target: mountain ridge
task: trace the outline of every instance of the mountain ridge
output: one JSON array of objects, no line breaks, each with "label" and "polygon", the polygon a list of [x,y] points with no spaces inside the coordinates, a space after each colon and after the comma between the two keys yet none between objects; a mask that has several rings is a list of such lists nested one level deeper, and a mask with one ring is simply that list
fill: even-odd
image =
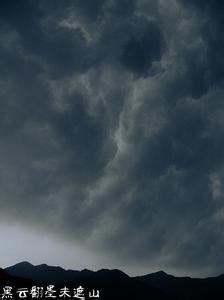
[{"label": "mountain ridge", "polygon": [[216,276],[200,277],[192,277],[188,275],[186,276],[181,276],[173,275],[162,270],[161,270],[154,272],[136,276],[131,276],[126,273],[123,271],[116,268],[114,269],[103,268],[96,271],[90,270],[85,268],[80,270],[71,269],[69,268],[67,269],[63,267],[56,265],[49,265],[45,263],[35,265],[27,261],[22,261],[20,262],[1,269],[8,271],[10,274],[14,268],[19,269],[22,267],[31,268],[35,268],[42,269],[42,271],[45,267],[47,269],[58,270],[68,272],[88,272],[95,273],[101,271],[118,271],[132,278],[146,277],[150,276],[157,277],[162,277],[183,278],[187,279],[185,278],[193,279],[197,280],[198,279],[202,280],[215,278],[222,277],[224,278],[224,273],[222,273]]},{"label": "mountain ridge", "polygon": [[[142,299],[149,299],[147,295],[151,295],[150,298],[154,300],[166,300],[170,299],[177,300],[218,300],[224,299],[224,274],[215,277],[199,278],[192,278],[188,276],[182,277],[175,276],[162,271],[155,272],[140,276],[130,276],[118,269],[102,269],[95,271],[84,269],[80,271],[68,269],[67,270],[59,266],[50,266],[46,264],[32,265],[31,263],[24,261],[6,268],[2,272],[6,272],[5,277],[7,273],[14,278],[21,278],[38,282],[52,283],[58,285],[71,285],[75,283],[92,288],[100,288],[104,294],[104,299],[134,299],[140,295]],[[116,290],[120,292],[121,298],[117,297]]]}]

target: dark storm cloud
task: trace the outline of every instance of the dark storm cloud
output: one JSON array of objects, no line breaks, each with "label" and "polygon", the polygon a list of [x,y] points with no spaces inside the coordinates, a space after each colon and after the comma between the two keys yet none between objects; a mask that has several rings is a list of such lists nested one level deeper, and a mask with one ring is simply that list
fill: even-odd
[{"label": "dark storm cloud", "polygon": [[202,22],[200,34],[200,37],[203,41],[205,46],[204,61],[203,65],[194,63],[197,67],[195,75],[200,78],[198,86],[200,86],[204,91],[205,94],[211,85],[221,84],[223,80],[224,72],[223,53],[224,39],[222,34],[223,28],[223,2],[218,0],[214,1],[196,1],[192,0],[184,3],[187,9],[188,9],[192,12],[193,11]]},{"label": "dark storm cloud", "polygon": [[124,65],[133,72],[142,75],[148,71],[151,66],[153,61],[157,61],[161,59],[162,54],[163,50],[163,37],[161,36],[161,32],[158,27],[152,23],[146,22],[143,30],[142,30],[128,41],[123,50],[121,60]]},{"label": "dark storm cloud", "polygon": [[138,268],[142,266],[189,272],[220,272],[221,254],[224,248],[222,228],[224,219],[223,194],[223,117],[224,111],[223,100],[222,16],[219,1],[157,1],[12,1],[1,2],[0,17],[1,92],[0,121],[0,168],[1,210],[2,217],[13,219],[47,230],[73,242],[81,244],[112,257],[122,265],[126,263]]}]

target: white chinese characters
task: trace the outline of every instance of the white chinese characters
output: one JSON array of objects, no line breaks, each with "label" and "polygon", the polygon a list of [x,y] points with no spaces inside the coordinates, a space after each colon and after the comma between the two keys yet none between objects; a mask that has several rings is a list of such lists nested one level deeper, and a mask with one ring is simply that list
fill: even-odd
[{"label": "white chinese characters", "polygon": [[99,290],[94,290],[85,292],[85,289],[81,285],[76,288],[69,288],[65,286],[57,290],[54,285],[47,285],[46,288],[38,286],[33,286],[29,289],[30,288],[24,288],[24,287],[16,289],[10,286],[6,286],[2,288],[2,292],[0,294],[0,299],[4,300],[5,299],[13,299],[15,295],[16,297],[17,298],[24,299],[28,299],[55,298],[59,298],[63,299],[68,298],[72,298],[80,300],[83,300],[96,298],[100,298],[100,294]]}]

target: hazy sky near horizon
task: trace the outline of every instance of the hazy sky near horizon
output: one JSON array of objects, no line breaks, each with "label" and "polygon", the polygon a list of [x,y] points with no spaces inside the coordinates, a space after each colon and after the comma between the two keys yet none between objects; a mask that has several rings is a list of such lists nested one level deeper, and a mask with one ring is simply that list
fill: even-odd
[{"label": "hazy sky near horizon", "polygon": [[120,268],[130,273],[139,274],[162,269],[176,274],[211,275],[224,272],[223,262],[224,244],[224,204],[223,199],[224,161],[224,61],[223,57],[224,37],[224,2],[219,0],[65,0],[3,0],[0,4],[0,230],[1,237],[0,265],[5,266],[24,260],[36,263],[46,263],[79,269],[109,267]]}]

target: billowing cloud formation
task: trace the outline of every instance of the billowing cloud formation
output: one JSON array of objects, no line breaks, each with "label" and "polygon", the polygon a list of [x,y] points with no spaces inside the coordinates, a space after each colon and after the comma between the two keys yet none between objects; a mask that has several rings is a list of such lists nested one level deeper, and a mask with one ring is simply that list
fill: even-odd
[{"label": "billowing cloud formation", "polygon": [[1,216],[10,220],[15,220],[55,233],[60,237],[107,255],[125,264],[190,272],[221,273],[224,246],[223,231],[224,221],[223,188],[224,171],[223,142],[224,127],[223,82],[224,77],[222,3],[217,0],[198,1],[166,0],[154,1],[136,0],[115,1],[110,0],[22,1],[11,0],[0,3],[1,72],[0,77],[0,162]]}]

